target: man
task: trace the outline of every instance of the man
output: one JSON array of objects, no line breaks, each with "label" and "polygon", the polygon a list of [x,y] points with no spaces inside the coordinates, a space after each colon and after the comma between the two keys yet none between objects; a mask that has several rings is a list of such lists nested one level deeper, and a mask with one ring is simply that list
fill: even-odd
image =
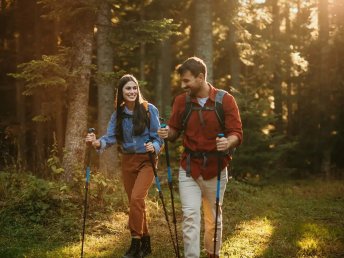
[{"label": "man", "polygon": [[[220,91],[206,81],[207,69],[205,63],[200,58],[191,57],[178,67],[177,71],[181,78],[181,87],[187,92],[177,96],[174,102],[170,119],[166,128],[161,128],[157,131],[160,137],[171,141],[176,140],[182,131],[184,131],[183,140],[184,152],[181,159],[179,173],[179,188],[183,214],[183,236],[185,257],[192,258],[200,256],[200,233],[201,207],[203,203],[204,223],[204,245],[209,257],[218,257],[222,239],[222,213],[221,206],[226,186],[228,181],[227,166],[231,159],[230,152],[242,142],[242,125],[237,105],[233,96],[225,91],[221,100],[223,112],[223,124],[220,119],[214,102],[219,99],[217,95]],[[213,256],[214,246],[217,178],[219,157],[222,159],[219,206],[217,229],[216,256]],[[218,133],[223,133],[225,137],[218,137]],[[224,153],[220,157],[219,153]]]}]

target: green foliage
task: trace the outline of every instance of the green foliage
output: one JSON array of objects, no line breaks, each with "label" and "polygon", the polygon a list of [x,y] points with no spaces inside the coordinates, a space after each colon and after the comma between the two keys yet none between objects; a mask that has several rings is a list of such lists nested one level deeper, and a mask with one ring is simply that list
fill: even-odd
[{"label": "green foliage", "polygon": [[127,202],[127,197],[124,189],[120,180],[115,178],[109,178],[104,175],[100,172],[96,171],[92,173],[90,181],[91,191],[90,193],[92,205],[92,210],[97,213],[101,211],[101,210],[105,210],[109,212],[114,211],[126,210]]},{"label": "green foliage", "polygon": [[65,48],[61,48],[59,54],[47,56],[43,54],[42,59],[38,60],[33,60],[29,62],[25,63],[19,65],[20,72],[9,74],[14,78],[22,80],[25,82],[25,90],[22,94],[29,96],[34,94],[38,90],[42,91],[55,89],[56,90],[64,91],[68,88],[68,83],[73,76],[70,71],[70,66],[68,65],[68,61],[69,49]]},{"label": "green foliage", "polygon": [[290,153],[290,151],[296,148],[296,142],[285,138],[284,134],[277,134],[274,130],[274,116],[270,109],[270,104],[268,100],[263,98],[259,98],[258,94],[254,94],[253,96],[245,96],[239,95],[237,98],[244,130],[244,140],[241,146],[236,151],[233,156],[233,161],[231,167],[232,174],[238,178],[245,178],[249,180],[259,177],[269,177],[280,172],[281,167],[290,168],[289,164],[284,163],[286,153]]},{"label": "green foliage", "polygon": [[53,178],[55,178],[56,175],[61,175],[64,171],[64,169],[62,167],[62,163],[60,160],[58,151],[58,147],[57,142],[55,136],[54,138],[54,142],[52,147],[50,151],[50,155],[47,161],[47,165],[50,169],[52,173]]},{"label": "green foliage", "polygon": [[59,0],[39,0],[38,3],[42,5],[48,12],[43,17],[55,20],[60,20],[65,23],[70,27],[77,26],[78,28],[87,27],[85,21],[88,25],[92,21],[94,22],[96,14],[97,2],[99,1],[93,0],[77,0],[73,1]]},{"label": "green foliage", "polygon": [[[138,47],[142,43],[156,43],[163,40],[167,39],[173,35],[179,34],[178,31],[179,25],[174,23],[172,19],[162,19],[160,20],[138,21],[134,20],[128,21],[122,21],[117,24],[113,29],[113,35],[111,38],[112,43],[120,48],[117,50],[123,51],[130,50]],[[120,53],[118,51],[117,55]]]},{"label": "green foliage", "polygon": [[30,175],[1,172],[0,182],[1,200],[2,205],[0,214],[1,220],[7,221],[14,219],[22,220],[43,225],[49,223],[49,221],[66,213],[75,211],[77,207],[72,201],[70,194],[66,193],[64,185],[43,180]]}]

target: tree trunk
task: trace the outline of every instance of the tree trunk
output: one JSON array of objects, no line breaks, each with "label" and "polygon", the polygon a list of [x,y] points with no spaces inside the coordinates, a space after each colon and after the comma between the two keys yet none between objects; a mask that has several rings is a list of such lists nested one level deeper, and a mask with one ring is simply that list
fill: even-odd
[{"label": "tree trunk", "polygon": [[279,51],[278,44],[280,37],[280,14],[279,9],[278,0],[272,0],[272,13],[273,17],[272,28],[272,42],[274,53],[274,60],[273,77],[272,81],[274,96],[274,107],[276,119],[275,125],[277,133],[283,133],[282,107],[282,93],[281,82],[282,84],[281,75],[280,59],[276,56]]},{"label": "tree trunk", "polygon": [[[111,33],[111,10],[109,2],[105,1],[101,1],[97,20],[98,26],[96,41],[97,39],[97,64],[99,80],[98,81],[98,127],[97,134],[102,135],[106,133],[107,126],[114,109],[114,86],[113,79],[109,79],[107,76],[113,72],[113,63],[114,65],[113,56],[113,49],[108,37]],[[112,146],[105,152],[100,155],[100,170],[109,175],[114,173],[117,167],[117,150],[115,146]]]},{"label": "tree trunk", "polygon": [[[32,160],[33,171],[35,171],[37,175],[44,176],[45,168],[45,161],[47,157],[45,155],[45,151],[48,146],[45,146],[45,139],[48,132],[44,130],[44,126],[46,122],[34,122],[33,131],[34,129],[33,138],[33,142],[35,147],[32,150],[33,155]],[[33,9],[35,22],[34,23],[34,58],[36,59],[40,58],[41,52],[40,43],[41,45],[41,28],[39,7],[35,4]],[[46,101],[44,98],[45,94],[40,91],[36,91],[33,97],[34,116],[41,115],[43,111],[42,108],[42,104]]]},{"label": "tree trunk", "polygon": [[238,51],[237,46],[237,40],[238,40],[236,32],[237,31],[236,27],[234,23],[234,18],[237,11],[238,4],[238,0],[231,0],[233,1],[229,1],[230,22],[229,23],[229,33],[228,37],[229,43],[229,50],[230,66],[230,70],[229,70],[231,78],[230,83],[231,81],[230,86],[231,86],[240,91],[240,60]]},{"label": "tree trunk", "polygon": [[[140,44],[140,60],[139,58],[140,64],[139,70],[140,72],[140,76],[139,80],[144,81],[145,81],[145,61],[146,49],[145,44],[146,43],[142,42]],[[145,18],[145,0],[141,0],[140,7],[140,21],[143,22]]]},{"label": "tree trunk", "polygon": [[331,105],[333,105],[332,100],[331,102],[332,97],[331,86],[329,83],[330,79],[329,74],[329,55],[330,51],[329,42],[329,33],[328,0],[319,0],[318,12],[319,28],[320,57],[319,61],[320,69],[318,81],[319,88],[318,86],[318,104],[320,108],[318,115],[319,119],[318,119],[320,127],[319,128],[319,142],[320,144],[318,149],[321,153],[321,163],[320,167],[321,171],[325,178],[330,178],[331,160],[331,137],[332,119],[331,121],[332,110]]},{"label": "tree trunk", "polygon": [[169,114],[171,101],[171,76],[170,78],[172,68],[171,47],[171,43],[169,39],[162,41],[160,48],[160,54],[157,61],[157,76],[156,93],[156,97],[155,102],[158,108],[160,116],[164,118],[167,118]]},{"label": "tree trunk", "polygon": [[[296,87],[296,93],[297,97],[296,100],[297,108],[295,116],[294,114],[295,120],[295,126],[296,134],[300,134],[303,127],[303,121],[302,116],[303,108],[303,99],[302,82],[299,75],[299,77],[297,77],[295,81]],[[299,26],[297,26],[296,29],[297,49],[300,49],[303,41],[303,36],[300,31],[301,31]],[[300,19],[301,17],[301,0],[297,0],[297,9],[298,11],[296,19]]]},{"label": "tree trunk", "polygon": [[[19,132],[17,135],[17,159],[16,164],[18,170],[23,170],[27,168],[28,157],[27,152],[28,148],[26,135],[27,137],[26,104],[26,98],[23,96],[24,86],[23,82],[17,80],[15,81],[16,93],[16,118],[19,128]],[[15,3],[17,11],[15,15],[16,27],[18,37],[15,37],[16,43],[16,63],[19,64],[23,62],[27,61],[29,48],[28,47],[29,43],[28,36],[29,33],[26,32],[23,25],[25,17],[27,18],[27,13],[28,3],[24,1],[17,1]]]},{"label": "tree trunk", "polygon": [[208,75],[207,76],[207,81],[211,83],[213,82],[213,45],[212,22],[212,0],[200,0],[194,3],[194,26],[192,29],[194,30],[193,34],[194,38],[193,42],[195,43],[195,55],[203,59],[207,66]]},{"label": "tree trunk", "polygon": [[85,32],[75,30],[73,36],[74,57],[73,69],[77,74],[76,80],[69,86],[68,93],[68,110],[65,143],[65,153],[63,161],[63,167],[65,170],[65,176],[67,181],[71,181],[73,175],[73,171],[81,167],[84,160],[86,144],[84,138],[87,131],[87,111],[89,96],[90,68],[92,57],[93,33],[93,28],[92,28]]},{"label": "tree trunk", "polygon": [[171,82],[171,74],[173,70],[172,65],[171,41],[172,40],[168,39],[163,42],[162,46],[163,68],[162,72],[163,76],[163,87],[164,91],[163,98],[162,114],[164,118],[165,118],[169,117],[171,110],[172,101]]},{"label": "tree trunk", "polygon": [[[62,89],[57,89],[56,92],[55,104],[56,104],[55,122],[56,138],[58,153],[59,158],[62,160],[63,156],[63,148],[65,140],[65,134],[66,118],[65,113],[64,100],[66,96],[66,92]],[[54,30],[53,33],[53,42],[51,51],[54,53],[58,52],[57,51],[57,44],[59,35],[58,34],[60,23],[59,21],[53,21],[52,25]]]},{"label": "tree trunk", "polygon": [[[292,134],[292,130],[293,126],[292,124],[294,120],[293,117],[293,112],[292,108],[293,104],[292,99],[292,89],[293,83],[292,85],[291,70],[291,64],[292,66],[291,58],[291,52],[288,48],[288,54],[286,62],[286,73],[287,93],[286,105],[287,107],[287,135],[290,137]],[[289,2],[285,2],[285,17],[286,25],[285,38],[289,40],[290,34],[291,36],[290,21],[290,7]],[[289,42],[288,46],[291,43]]]}]

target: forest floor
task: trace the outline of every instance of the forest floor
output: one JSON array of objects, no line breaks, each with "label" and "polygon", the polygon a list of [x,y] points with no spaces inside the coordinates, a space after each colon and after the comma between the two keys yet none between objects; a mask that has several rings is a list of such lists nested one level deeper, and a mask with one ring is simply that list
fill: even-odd
[{"label": "forest floor", "polygon": [[[279,182],[273,182],[263,185],[252,185],[232,180],[228,183],[223,206],[224,217],[223,244],[220,257],[332,257],[344,257],[344,181],[326,181],[314,180],[290,180]],[[59,216],[42,224],[31,222],[16,215],[10,216],[5,216],[4,206],[0,204],[0,257],[28,257],[32,258],[47,257],[80,257],[82,222],[82,211],[76,211],[77,218],[70,215]],[[105,213],[92,210],[87,219],[84,253],[84,257],[121,257],[129,245],[130,238],[127,226],[126,199],[121,207]],[[174,253],[160,200],[157,192],[153,186],[149,193],[149,199],[147,203],[153,253],[148,257],[174,257]],[[182,249],[181,217],[179,196],[176,189],[175,197],[179,242]],[[171,206],[168,188],[164,183],[164,198],[171,215]],[[120,191],[119,195],[124,201],[124,192]],[[78,223],[66,223],[74,219]],[[170,223],[173,231],[172,217]],[[90,209],[94,205],[90,202]],[[205,257],[204,250],[201,257]]]}]

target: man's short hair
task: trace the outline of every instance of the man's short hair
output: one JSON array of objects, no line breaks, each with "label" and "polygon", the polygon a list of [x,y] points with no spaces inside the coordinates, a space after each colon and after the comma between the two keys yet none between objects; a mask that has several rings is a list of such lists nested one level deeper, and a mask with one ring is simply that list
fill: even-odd
[{"label": "man's short hair", "polygon": [[201,73],[203,73],[206,80],[207,74],[207,68],[203,60],[197,57],[190,57],[177,67],[177,73],[178,71],[179,75],[183,75],[185,72],[190,71],[194,77],[196,77]]}]

